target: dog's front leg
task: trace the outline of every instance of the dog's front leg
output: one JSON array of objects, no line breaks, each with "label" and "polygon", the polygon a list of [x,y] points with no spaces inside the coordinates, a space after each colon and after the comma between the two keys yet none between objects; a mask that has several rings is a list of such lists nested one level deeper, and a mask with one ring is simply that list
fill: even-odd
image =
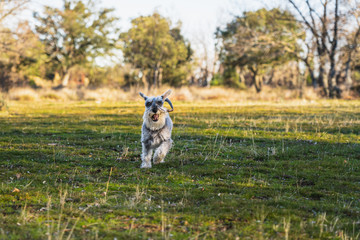
[{"label": "dog's front leg", "polygon": [[160,145],[156,150],[154,156],[154,164],[163,163],[166,156],[170,149],[172,145],[172,141],[173,140],[169,139],[160,144]]},{"label": "dog's front leg", "polygon": [[153,151],[147,144],[143,143],[142,144],[142,151],[141,160],[142,158],[141,168],[150,168],[152,167],[151,163],[151,159]]}]

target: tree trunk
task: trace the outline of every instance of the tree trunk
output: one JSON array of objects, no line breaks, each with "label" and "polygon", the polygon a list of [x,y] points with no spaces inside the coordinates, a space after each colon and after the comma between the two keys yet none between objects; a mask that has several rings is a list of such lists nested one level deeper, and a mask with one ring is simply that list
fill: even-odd
[{"label": "tree trunk", "polygon": [[254,78],[255,82],[255,86],[257,93],[261,92],[262,88],[262,76],[256,75]]},{"label": "tree trunk", "polygon": [[304,86],[305,80],[304,82],[305,77],[304,75],[299,73],[298,76],[298,87],[299,95],[298,95],[301,100],[303,97],[304,90]]},{"label": "tree trunk", "polygon": [[62,85],[64,87],[68,86],[70,77],[70,73],[68,72],[67,71],[62,80],[61,86]]},{"label": "tree trunk", "polygon": [[351,74],[351,72],[350,68],[346,74],[345,83],[345,90],[349,91],[352,85],[353,81],[350,72]]},{"label": "tree trunk", "polygon": [[331,64],[329,76],[328,81],[328,86],[329,90],[328,95],[330,98],[341,98],[341,89],[338,87],[336,74],[337,70],[336,72],[335,58],[331,59]]},{"label": "tree trunk", "polygon": [[315,78],[313,70],[308,68],[309,74],[310,72],[310,76],[312,83],[312,85],[314,89],[317,89],[318,85],[317,83],[317,79]]},{"label": "tree trunk", "polygon": [[237,70],[239,77],[239,82],[245,84],[245,80],[243,68],[238,67],[238,70]]},{"label": "tree trunk", "polygon": [[206,87],[208,86],[208,82],[209,72],[207,66],[206,67],[204,71],[203,79],[201,87],[202,85],[202,87]]},{"label": "tree trunk", "polygon": [[142,84],[143,82],[144,89],[148,89],[149,88],[149,84],[147,80],[147,71],[142,69],[141,72],[142,73],[141,80]]},{"label": "tree trunk", "polygon": [[[350,90],[351,86],[352,86],[352,82],[351,73],[350,64],[352,60],[352,51],[350,50],[348,54],[348,58],[346,63],[345,66],[345,89],[346,91]],[[360,31],[360,28],[359,29]]]},{"label": "tree trunk", "polygon": [[336,97],[340,98],[340,89],[337,87],[335,75],[335,68],[331,69],[328,80],[328,87],[329,91],[328,93],[330,98],[334,98]]},{"label": "tree trunk", "polygon": [[326,56],[325,54],[321,54],[319,58],[319,73],[317,81],[319,85],[319,86],[323,87],[324,92],[325,96],[329,96],[329,95],[328,76],[327,76],[325,68],[326,62]]},{"label": "tree trunk", "polygon": [[262,77],[258,76],[257,74],[258,70],[256,66],[255,67],[251,66],[249,69],[253,74],[252,78],[252,82],[251,85],[254,84],[255,86],[255,88],[258,94],[262,89]]},{"label": "tree trunk", "polygon": [[318,85],[317,79],[316,78],[314,74],[314,71],[310,63],[309,62],[308,57],[304,58],[301,58],[301,59],[305,64],[308,71],[310,75],[312,85],[314,89],[317,89]]},{"label": "tree trunk", "polygon": [[155,89],[157,86],[158,81],[157,83],[158,71],[157,66],[154,67],[153,78],[153,85]]},{"label": "tree trunk", "polygon": [[329,91],[328,80],[328,76],[323,72],[322,71],[321,75],[318,76],[321,77],[322,80],[322,84],[325,96],[329,97]]},{"label": "tree trunk", "polygon": [[[323,66],[325,63],[326,62],[320,61],[319,74],[317,79],[317,83],[318,83],[320,87],[324,87],[324,83],[325,70]],[[327,84],[327,83],[325,84],[326,86]]]},{"label": "tree trunk", "polygon": [[160,62],[158,62],[154,65],[153,80],[153,84],[154,88],[160,87],[159,86],[159,74]]},{"label": "tree trunk", "polygon": [[54,85],[60,85],[62,81],[62,80],[59,73],[56,71],[54,75],[53,82]]},{"label": "tree trunk", "polygon": [[300,71],[299,67],[298,67],[297,84],[297,86],[299,93],[298,97],[301,99],[303,98],[304,90],[305,80],[305,76],[304,71]]},{"label": "tree trunk", "polygon": [[161,88],[162,84],[162,75],[163,69],[161,68],[159,68],[158,73],[158,86],[156,87]]},{"label": "tree trunk", "polygon": [[340,95],[340,90],[337,86],[335,75],[336,75],[336,70],[335,55],[337,47],[338,37],[338,27],[339,19],[338,8],[339,0],[335,0],[335,15],[333,33],[333,38],[331,42],[331,48],[329,57],[330,59],[330,69],[328,81],[329,91],[329,96],[330,98],[339,97]]}]

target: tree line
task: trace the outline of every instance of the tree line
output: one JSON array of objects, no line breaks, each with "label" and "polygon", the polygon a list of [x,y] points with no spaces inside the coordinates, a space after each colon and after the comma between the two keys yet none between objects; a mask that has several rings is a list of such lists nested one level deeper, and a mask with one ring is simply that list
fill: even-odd
[{"label": "tree line", "polygon": [[[8,18],[16,18],[16,13],[28,4],[29,0],[8,1],[2,0],[0,4],[0,88],[4,91],[8,91],[15,86],[29,85],[33,87],[41,87],[43,82],[47,82],[60,88],[71,86],[106,86],[127,88],[134,87],[157,88],[164,84],[175,86],[196,85],[206,87],[212,85],[217,85],[241,89],[247,89],[253,86],[257,92],[262,91],[264,85],[283,88],[296,89],[302,93],[305,86],[311,86],[327,97],[341,97],[342,91],[355,90],[359,91],[360,73],[359,37],[360,33],[360,4],[355,0],[320,0],[312,1],[288,0],[288,9],[275,8],[244,12],[223,26],[219,26],[214,34],[216,41],[215,54],[209,63],[208,56],[199,56],[190,43],[181,33],[181,22],[174,24],[167,18],[156,12],[147,16],[140,16],[133,19],[129,30],[123,31],[116,27],[120,19],[114,15],[114,9],[99,7],[94,0],[64,0],[61,8],[46,6],[40,12],[33,12],[33,21],[22,21],[15,27],[8,27]],[[105,61],[117,64],[98,64]]]}]

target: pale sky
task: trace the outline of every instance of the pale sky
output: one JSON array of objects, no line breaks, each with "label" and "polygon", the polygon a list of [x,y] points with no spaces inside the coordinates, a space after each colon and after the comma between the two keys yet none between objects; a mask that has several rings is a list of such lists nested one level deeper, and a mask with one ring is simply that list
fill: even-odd
[{"label": "pale sky", "polygon": [[[215,31],[216,26],[231,18],[232,13],[238,14],[246,10],[254,10],[266,5],[266,2],[274,2],[269,0],[254,0],[250,1],[242,0],[163,0],[102,0],[100,1],[96,1],[98,6],[110,8],[115,8],[115,12],[118,17],[120,17],[122,29],[127,30],[130,25],[130,20],[141,15],[149,15],[156,10],[164,16],[169,18],[174,22],[181,20],[183,23],[183,31],[185,35],[190,35],[195,31],[208,29],[212,31]],[[44,5],[48,5],[61,8],[63,4],[63,0],[32,0],[29,6],[31,11],[41,11]],[[277,0],[280,2],[285,0]]]},{"label": "pale sky", "polygon": [[[122,31],[126,31],[130,26],[130,20],[141,15],[151,15],[155,10],[175,23],[180,20],[183,23],[182,28],[182,33],[187,39],[192,40],[198,37],[199,33],[208,36],[212,38],[217,26],[224,24],[232,18],[231,14],[239,14],[244,11],[257,9],[273,1],[269,0],[253,0],[251,1],[241,0],[160,0],[101,0],[97,5],[102,7],[115,8],[115,13],[120,19],[120,27]],[[48,5],[61,8],[63,4],[63,0],[33,0],[29,6],[30,11],[24,15],[24,18],[31,17],[31,11],[41,11],[44,5]],[[285,0],[277,0],[281,2]]]},{"label": "pale sky", "polygon": [[[120,18],[120,26],[121,31],[125,31],[129,29],[131,25],[130,20],[141,15],[151,15],[155,10],[165,17],[169,18],[174,24],[180,20],[182,23],[182,34],[191,42],[193,49],[199,53],[202,51],[199,42],[202,41],[208,46],[209,55],[213,54],[214,44],[214,33],[217,26],[222,26],[236,15],[240,15],[244,11],[256,10],[262,7],[278,6],[286,0],[234,0],[116,0],[108,0],[96,1],[98,6],[109,8],[115,8],[115,15]],[[63,4],[63,0],[32,0],[29,5],[29,9],[21,16],[24,19],[32,18],[32,11],[42,12],[43,6],[48,5],[61,8]]]}]

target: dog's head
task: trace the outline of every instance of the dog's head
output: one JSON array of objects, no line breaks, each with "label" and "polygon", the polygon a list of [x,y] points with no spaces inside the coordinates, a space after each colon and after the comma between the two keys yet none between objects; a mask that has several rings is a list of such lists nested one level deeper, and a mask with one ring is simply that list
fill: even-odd
[{"label": "dog's head", "polygon": [[[169,90],[160,96],[152,97],[145,96],[143,93],[139,92],[140,96],[144,98],[145,102],[145,107],[146,107],[144,115],[144,120],[146,120],[150,123],[164,122],[165,124],[165,118],[168,112],[174,111],[173,110],[173,106],[171,102],[167,97],[171,94],[171,90]],[[171,108],[171,110],[166,109],[163,105],[164,105],[164,102],[168,102]]]}]

